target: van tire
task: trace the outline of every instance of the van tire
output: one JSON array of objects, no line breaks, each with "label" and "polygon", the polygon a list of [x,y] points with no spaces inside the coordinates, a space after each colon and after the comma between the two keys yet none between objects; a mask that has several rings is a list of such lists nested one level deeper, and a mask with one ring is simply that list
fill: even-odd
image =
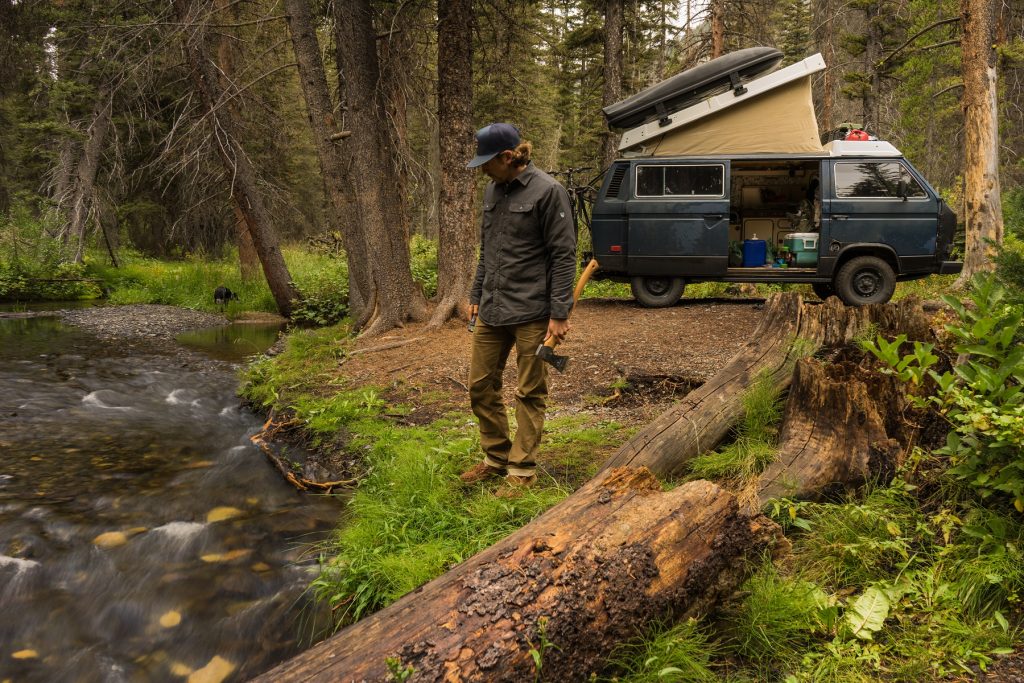
[{"label": "van tire", "polygon": [[817,297],[823,301],[827,300],[828,297],[837,295],[833,285],[829,283],[812,283],[811,286],[814,293]]},{"label": "van tire", "polygon": [[631,283],[632,294],[637,301],[645,307],[654,308],[671,306],[679,300],[683,293],[685,286],[685,282],[682,278],[665,276],[661,277],[642,276],[632,278]]},{"label": "van tire", "polygon": [[866,255],[853,258],[842,266],[835,278],[837,294],[846,305],[856,306],[887,303],[891,298],[895,289],[895,275],[889,264],[879,257]]}]

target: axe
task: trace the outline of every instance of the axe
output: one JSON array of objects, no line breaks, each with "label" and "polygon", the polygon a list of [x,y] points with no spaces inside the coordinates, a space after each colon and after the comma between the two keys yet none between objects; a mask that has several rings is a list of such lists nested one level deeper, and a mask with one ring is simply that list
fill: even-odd
[{"label": "axe", "polygon": [[[561,356],[554,353],[554,348],[557,343],[553,336],[538,347],[536,354],[540,359],[548,363],[560,372],[563,372],[569,360],[568,356]],[[573,306],[570,310],[570,316],[587,282],[599,265],[596,259],[591,259],[581,274],[580,278],[575,287],[573,294]]]}]

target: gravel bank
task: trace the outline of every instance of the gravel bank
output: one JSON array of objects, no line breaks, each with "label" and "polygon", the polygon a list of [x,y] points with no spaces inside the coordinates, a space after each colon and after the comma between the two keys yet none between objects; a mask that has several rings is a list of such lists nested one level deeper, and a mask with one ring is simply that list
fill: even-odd
[{"label": "gravel bank", "polygon": [[178,334],[191,330],[228,324],[227,319],[222,315],[166,305],[135,304],[119,306],[106,306],[64,310],[57,312],[63,321],[85,329],[103,339],[146,340],[173,341]]}]

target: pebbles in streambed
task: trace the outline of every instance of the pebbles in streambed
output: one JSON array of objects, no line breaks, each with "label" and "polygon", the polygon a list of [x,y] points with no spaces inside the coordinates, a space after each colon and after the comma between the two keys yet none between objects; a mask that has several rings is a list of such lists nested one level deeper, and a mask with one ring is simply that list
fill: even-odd
[{"label": "pebbles in streambed", "polygon": [[218,656],[214,656],[207,665],[191,673],[187,678],[188,683],[219,683],[228,677],[235,670],[236,665],[228,660]]},{"label": "pebbles in streambed", "polygon": [[102,533],[95,537],[92,542],[97,548],[104,549],[110,549],[125,545],[131,537],[147,530],[146,527],[136,527],[123,531],[115,531]]},{"label": "pebbles in streambed", "polygon": [[227,520],[244,515],[243,511],[237,508],[225,506],[222,506],[211,509],[207,515],[207,523],[213,523]]}]

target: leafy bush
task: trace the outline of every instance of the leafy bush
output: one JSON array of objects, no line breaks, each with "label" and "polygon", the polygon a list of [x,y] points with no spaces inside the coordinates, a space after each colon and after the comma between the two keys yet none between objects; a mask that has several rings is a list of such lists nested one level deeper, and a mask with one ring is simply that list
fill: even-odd
[{"label": "leafy bush", "polygon": [[410,243],[410,249],[411,269],[414,281],[421,285],[424,295],[429,299],[437,293],[437,243],[420,235],[414,235]]},{"label": "leafy bush", "polygon": [[321,326],[334,324],[342,320],[348,314],[348,299],[349,287],[347,267],[344,259],[329,259],[329,267],[309,274],[301,281],[293,283],[300,295],[293,305],[292,318],[294,322]]},{"label": "leafy bush", "polygon": [[938,359],[924,345],[916,344],[914,355],[898,359],[892,345],[880,339],[878,344],[866,343],[865,347],[890,366],[903,379],[921,385],[927,375],[937,386],[935,393],[923,401],[934,405],[953,427],[945,447],[935,452],[950,456],[952,466],[948,472],[968,484],[984,499],[998,493],[1008,495],[1019,512],[1024,512],[1024,349],[1020,342],[1024,308],[1006,303],[1006,291],[993,275],[984,273],[975,277],[970,298],[974,306],[966,306],[954,297],[943,297],[960,319],[944,327],[954,341],[954,350],[965,360],[941,375],[930,369]]},{"label": "leafy bush", "polygon": [[26,196],[19,196],[6,217],[0,218],[0,300],[65,300],[102,297],[102,289],[98,283],[86,279],[88,274],[84,266],[67,261],[62,242],[55,235],[59,234],[61,219],[58,213],[41,202]]},{"label": "leafy bush", "polygon": [[1024,237],[1015,237],[1008,234],[1002,245],[998,247],[995,258],[996,268],[996,274],[1002,284],[1007,287],[1018,303],[1024,302]]}]

